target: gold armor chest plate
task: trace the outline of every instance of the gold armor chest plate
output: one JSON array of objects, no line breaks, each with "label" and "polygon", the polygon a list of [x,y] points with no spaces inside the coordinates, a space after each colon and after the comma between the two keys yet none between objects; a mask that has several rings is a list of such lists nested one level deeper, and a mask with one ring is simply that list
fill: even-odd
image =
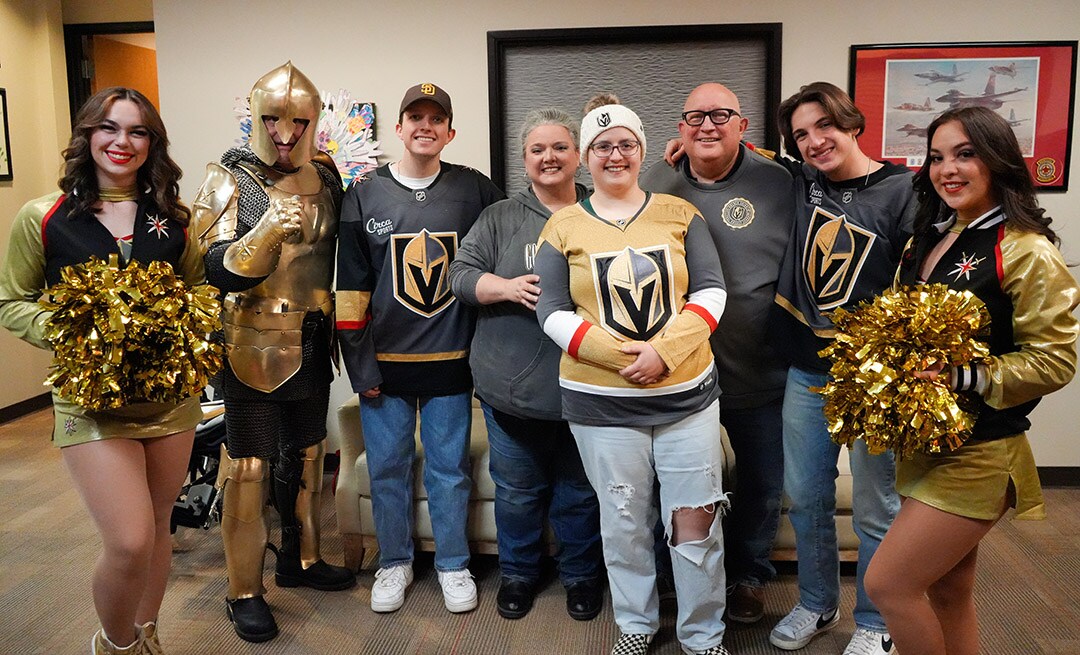
[{"label": "gold armor chest plate", "polygon": [[248,290],[228,294],[223,304],[223,321],[230,366],[238,378],[247,385],[265,392],[272,392],[294,375],[302,364],[302,323],[307,312],[320,311],[329,316],[333,311],[331,288],[334,271],[334,260],[339,218],[331,195],[312,165],[308,164],[295,174],[286,175],[267,168],[245,164],[241,165],[263,183],[264,191],[271,200],[299,196],[303,209],[302,230],[282,243],[277,267],[262,283]]}]

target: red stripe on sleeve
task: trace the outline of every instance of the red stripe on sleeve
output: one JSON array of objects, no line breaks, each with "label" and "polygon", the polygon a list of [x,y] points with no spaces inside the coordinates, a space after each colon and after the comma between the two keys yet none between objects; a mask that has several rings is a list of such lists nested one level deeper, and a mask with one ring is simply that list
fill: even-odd
[{"label": "red stripe on sleeve", "polygon": [[588,321],[582,321],[581,325],[576,330],[569,344],[568,350],[568,354],[576,360],[578,357],[578,352],[580,345],[591,325]]},{"label": "red stripe on sleeve", "polygon": [[62,194],[56,202],[43,218],[41,226],[41,233],[43,250],[47,246],[46,229],[46,224],[67,198],[67,194]]},{"label": "red stripe on sleeve", "polygon": [[700,316],[708,325],[711,332],[715,331],[718,323],[709,311],[702,306],[692,303],[687,303],[684,307],[685,310],[691,311]]},{"label": "red stripe on sleeve", "polygon": [[1000,284],[1004,282],[1003,258],[1001,250],[1001,241],[1003,240],[1005,232],[1005,226],[1004,222],[998,227],[998,233],[994,251],[995,253],[996,272]]},{"label": "red stripe on sleeve", "polygon": [[358,321],[344,320],[336,320],[335,325],[336,329],[341,330],[358,330],[363,329],[368,325],[371,320],[372,316],[369,312]]}]

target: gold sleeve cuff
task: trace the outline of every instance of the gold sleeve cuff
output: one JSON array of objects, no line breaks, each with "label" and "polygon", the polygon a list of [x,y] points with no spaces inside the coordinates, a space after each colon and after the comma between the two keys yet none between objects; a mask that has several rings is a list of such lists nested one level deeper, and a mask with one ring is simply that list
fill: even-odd
[{"label": "gold sleeve cuff", "polygon": [[994,357],[989,361],[990,385],[985,400],[992,407],[999,409],[1011,407],[1050,393],[1062,387],[1072,379],[1076,365],[1075,343],[1078,331],[1078,321],[1074,313],[1080,300],[1080,290],[1057,248],[1041,235],[1007,230],[1001,244],[1003,275],[1002,286],[1013,302],[1013,337],[1020,350]]},{"label": "gold sleeve cuff", "polygon": [[711,332],[710,326],[702,317],[693,312],[683,310],[661,336],[651,342],[656,351],[670,371],[675,371],[683,362],[700,348],[703,342],[707,343]]},{"label": "gold sleeve cuff", "polygon": [[620,349],[622,343],[602,328],[596,325],[591,325],[581,341],[577,353],[578,360],[611,370],[618,371],[636,361],[636,356],[624,353]]},{"label": "gold sleeve cuff", "polygon": [[335,295],[335,320],[339,323],[361,323],[367,314],[371,297],[371,292],[350,290],[336,290]]}]

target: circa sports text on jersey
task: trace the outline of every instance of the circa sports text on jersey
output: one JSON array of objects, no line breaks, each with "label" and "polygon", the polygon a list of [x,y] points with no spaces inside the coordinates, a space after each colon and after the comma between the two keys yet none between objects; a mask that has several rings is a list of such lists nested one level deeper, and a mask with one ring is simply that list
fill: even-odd
[{"label": "circa sports text on jersey", "polygon": [[634,340],[647,341],[660,332],[676,313],[670,266],[670,256],[667,245],[635,249],[628,246],[621,251],[591,255],[595,288],[603,327],[619,336]]},{"label": "circa sports text on jersey", "polygon": [[804,272],[808,286],[819,309],[824,310],[841,306],[847,302],[856,286],[857,281],[871,247],[877,237],[874,233],[848,221],[843,214],[835,215],[820,207],[815,206],[804,246]]},{"label": "circa sports text on jersey", "polygon": [[423,229],[418,233],[392,235],[392,259],[394,287],[394,296],[400,303],[414,312],[426,317],[432,317],[443,311],[454,302],[448,274],[450,264],[456,256],[458,237],[456,232],[432,232]]}]

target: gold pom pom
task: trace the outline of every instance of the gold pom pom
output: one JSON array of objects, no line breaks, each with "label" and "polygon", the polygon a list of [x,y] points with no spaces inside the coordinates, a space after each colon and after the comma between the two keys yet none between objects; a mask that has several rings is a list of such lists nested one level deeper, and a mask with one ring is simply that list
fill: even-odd
[{"label": "gold pom pom", "polygon": [[211,377],[223,366],[222,346],[209,340],[210,333],[220,328],[220,304],[217,290],[208,284],[188,288],[167,262],[154,261],[144,268],[136,260],[120,269],[116,255],[111,255],[108,263],[93,256],[87,263],[62,269],[62,281],[47,290],[48,298],[41,303],[53,312],[45,327],[45,337],[54,349],[53,369],[44,384],[53,386],[61,396],[91,410],[112,409],[138,401],[177,402],[200,393]]},{"label": "gold pom pom", "polygon": [[[987,344],[976,339],[989,326],[989,315],[983,303],[969,291],[954,291],[941,283],[888,291],[852,311],[837,309],[830,317],[838,333],[833,343],[818,354],[831,360],[830,380],[825,387],[814,389],[826,397],[824,411],[833,441],[850,447],[856,439],[863,439],[873,455],[890,448],[900,460],[916,452],[936,452],[958,448],[970,434],[976,418],[966,397],[950,389],[949,374],[952,367],[984,360],[990,353]],[[946,368],[935,380],[917,378],[915,374],[940,363]]]}]

